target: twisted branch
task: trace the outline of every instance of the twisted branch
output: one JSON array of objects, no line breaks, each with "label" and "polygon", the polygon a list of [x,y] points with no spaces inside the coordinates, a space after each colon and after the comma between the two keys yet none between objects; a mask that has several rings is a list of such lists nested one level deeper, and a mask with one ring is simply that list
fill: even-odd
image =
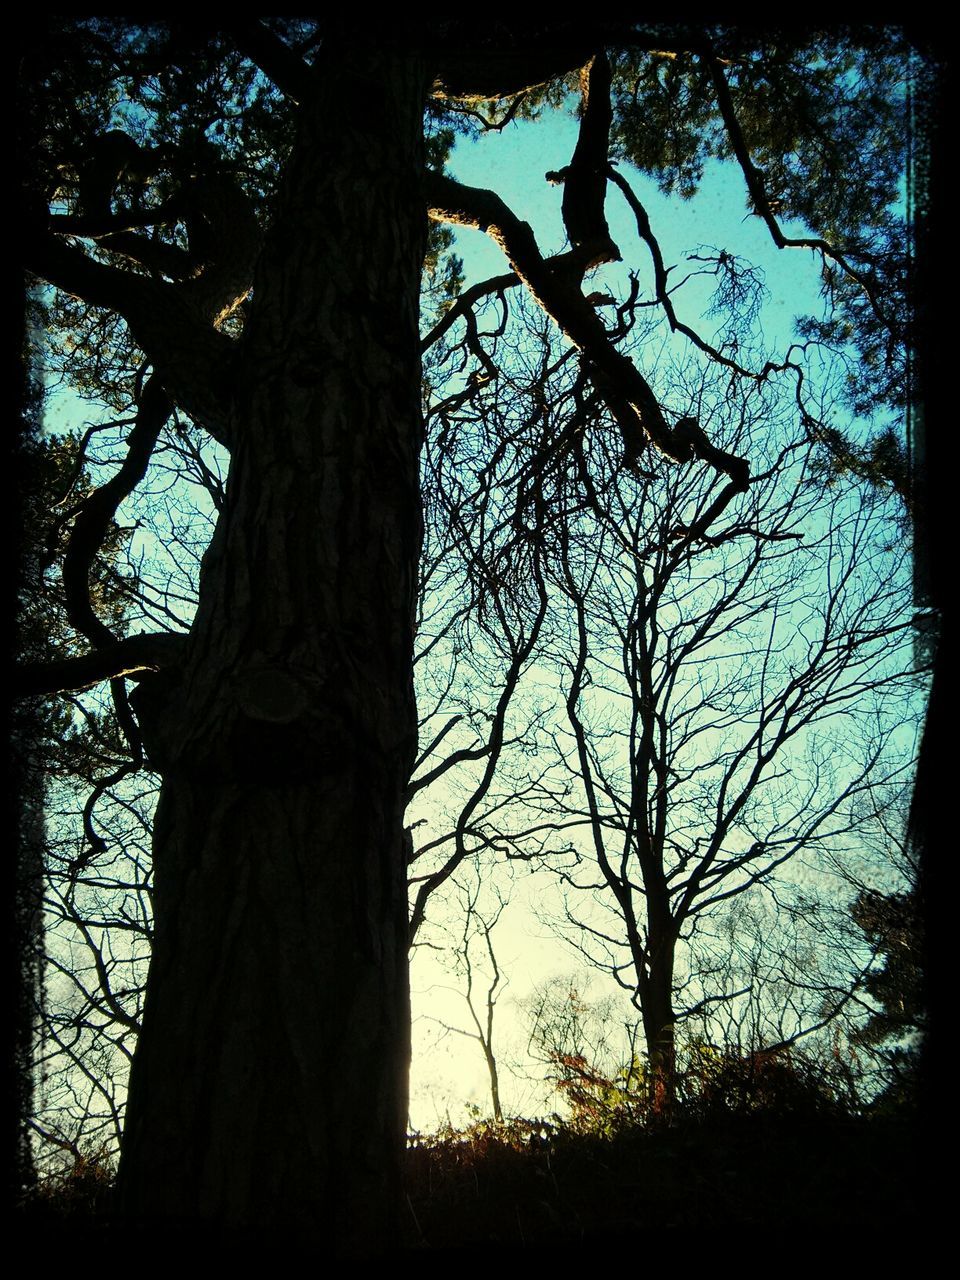
[{"label": "twisted branch", "polygon": [[729,476],[736,493],[748,487],[748,462],[711,446],[702,431],[695,440],[688,430],[678,432],[667,424],[653,390],[630,359],[615,349],[597,312],[579,288],[578,250],[546,260],[542,257],[529,224],[520,220],[497,194],[488,190],[468,187],[438,173],[429,172],[426,181],[429,216],[435,220],[484,230],[500,246],[518,277],[524,282],[543,310],[553,318],[570,341],[582,352],[592,379],[614,414],[624,439],[625,459],[632,466],[643,450],[646,438],[662,453],[678,462],[688,462],[698,455]]},{"label": "twisted branch", "polygon": [[753,164],[735,109],[721,61],[709,45],[700,55],[708,70],[715,88],[719,109],[735,155],[743,173],[755,211],[768,228],[777,248],[807,248],[833,260],[862,289],[879,321],[889,330],[893,329],[867,279],[853,267],[844,255],[827,241],[819,237],[797,238],[784,236],[767,195],[763,172]]},{"label": "twisted branch", "polygon": [[[112,191],[124,173],[145,174],[167,162],[158,152],[139,147],[128,135],[115,130],[103,135],[91,148],[79,179],[78,213],[65,218],[50,218],[42,231],[28,215],[23,233],[25,267],[71,295],[122,315],[170,395],[219,442],[230,445],[230,398],[235,344],[217,329],[249,292],[259,248],[259,230],[250,202],[236,184],[224,177],[187,177],[178,196],[152,211],[111,211]],[[151,272],[171,275],[175,282],[153,279],[95,261],[76,245],[65,243],[60,234],[85,234]],[[175,218],[187,224],[190,247],[188,255],[172,246],[159,246],[128,228],[169,222]]]}]

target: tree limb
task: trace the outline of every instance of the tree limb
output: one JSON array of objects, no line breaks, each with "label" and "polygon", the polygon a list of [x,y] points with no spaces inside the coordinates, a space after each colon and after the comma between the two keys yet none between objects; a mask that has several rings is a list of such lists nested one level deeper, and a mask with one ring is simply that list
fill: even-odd
[{"label": "tree limb", "polygon": [[[430,52],[435,53],[437,69],[433,85],[433,96],[477,102],[498,100],[532,90],[551,80],[567,75],[585,65],[596,47],[578,37],[558,47],[538,48],[528,40],[515,40],[515,48],[482,48],[476,38],[476,34],[451,24],[452,29],[441,33]],[[489,39],[489,29],[485,33],[485,41]],[[461,47],[455,47],[459,39]]]},{"label": "tree limb", "polygon": [[84,689],[100,682],[126,676],[137,676],[176,665],[183,653],[187,637],[170,633],[152,633],[127,637],[90,653],[54,662],[18,664],[13,668],[13,697],[45,696],[67,691]]},{"label": "tree limb", "polygon": [[647,212],[625,178],[612,167],[608,166],[608,177],[621,191],[634,214],[639,235],[647,245],[652,259],[657,300],[662,308],[673,331],[681,333],[712,359],[740,375],[760,382],[766,380],[770,373],[779,371],[786,367],[767,361],[760,372],[751,371],[730,358],[704,340],[691,328],[677,318],[668,287],[667,274],[658,242],[652,231]]},{"label": "tree limb", "polygon": [[581,119],[577,142],[571,162],[561,174],[548,174],[547,179],[564,183],[562,207],[563,221],[572,247],[582,255],[582,273],[605,262],[619,260],[620,254],[610,235],[604,212],[608,167],[609,134],[612,122],[610,64],[601,51],[581,74]]},{"label": "tree limb", "polygon": [[753,163],[736,112],[721,62],[709,46],[700,55],[710,73],[716,92],[718,105],[735,155],[743,173],[755,212],[764,221],[777,248],[808,248],[832,259],[862,289],[879,321],[890,331],[893,327],[883,311],[869,283],[864,276],[853,267],[841,252],[824,239],[818,237],[802,238],[785,237],[773,211],[762,172]]},{"label": "tree limb", "polygon": [[295,103],[301,103],[311,94],[313,83],[311,69],[295,51],[266,27],[263,22],[257,20],[241,21],[223,22],[222,29],[232,40],[239,51],[262,70],[267,77]]},{"label": "tree limb", "polygon": [[678,462],[688,462],[697,454],[728,475],[739,492],[748,487],[748,462],[719,450],[703,449],[704,435],[695,450],[690,435],[668,427],[655,394],[632,361],[614,348],[596,311],[581,292],[576,266],[577,249],[556,259],[543,259],[529,224],[520,220],[497,194],[490,190],[468,187],[438,173],[428,172],[425,182],[429,216],[434,220],[482,229],[499,245],[519,278],[585,358],[592,380],[608,403],[622,430],[627,464],[634,464],[642,451],[644,435],[663,453]]},{"label": "tree limb", "polygon": [[[62,220],[46,218],[47,230],[38,227],[39,210],[31,210],[24,219],[24,262],[29,270],[83,301],[115,311],[125,319],[136,342],[144,350],[169,395],[223,444],[229,444],[230,390],[235,344],[217,330],[249,292],[260,245],[260,231],[250,201],[235,181],[222,175],[196,176],[193,156],[141,147],[121,130],[108,130],[91,144],[78,176],[77,213]],[[141,179],[167,167],[186,176],[176,197],[143,216],[145,225],[174,220],[186,223],[189,253],[153,242],[130,231],[108,231],[111,223],[130,223],[129,212],[112,213],[113,190],[124,173]],[[102,240],[102,248],[123,254],[151,272],[179,277],[177,284],[104,265],[50,232],[50,227],[75,234],[83,231]]]},{"label": "tree limb", "polygon": [[27,238],[26,267],[36,275],[82,301],[117,312],[127,322],[135,340],[150,359],[170,395],[220,443],[230,446],[228,403],[224,393],[229,384],[234,354],[234,341],[202,321],[194,308],[170,285],[93,261],[80,249],[38,232]]},{"label": "tree limb", "polygon": [[169,394],[219,442],[230,446],[229,404],[226,392],[230,382],[236,344],[201,318],[192,302],[178,293],[178,287],[95,262],[79,248],[59,241],[56,237],[33,229],[25,232],[25,267],[65,292],[95,306],[114,311],[125,319],[136,342],[146,353]]},{"label": "tree limb", "polygon": [[127,440],[127,454],[119,470],[104,484],[92,492],[83,503],[73,523],[63,563],[63,577],[67,614],[70,624],[98,649],[115,643],[116,637],[95,613],[90,597],[89,574],[94,558],[101,547],[119,505],[135,488],[145,474],[161,429],[172,411],[172,404],[154,373],[144,387],[134,426]]},{"label": "tree limb", "polygon": [[445,334],[480,299],[492,293],[500,293],[521,283],[520,279],[515,272],[509,272],[478,283],[461,293],[430,331],[421,340],[420,347],[421,353],[425,352]]}]

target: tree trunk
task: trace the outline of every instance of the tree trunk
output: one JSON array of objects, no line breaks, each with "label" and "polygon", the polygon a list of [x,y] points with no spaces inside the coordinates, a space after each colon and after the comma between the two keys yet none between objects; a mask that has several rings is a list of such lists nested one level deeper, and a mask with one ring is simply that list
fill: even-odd
[{"label": "tree trunk", "polygon": [[500,1097],[498,1068],[496,1058],[492,1048],[489,1044],[485,1043],[483,1047],[490,1082],[493,1113],[495,1121],[502,1123],[504,1119]]},{"label": "tree trunk", "polygon": [[155,934],[143,1028],[132,1072],[119,1180],[119,1204],[125,1217],[273,1231],[319,1241],[339,1254],[377,1252],[395,1242],[407,1107],[409,1032],[403,795],[417,744],[412,675],[413,620],[421,525],[417,460],[422,437],[417,320],[426,221],[421,193],[424,74],[416,59],[329,48],[318,71],[315,98],[302,104],[299,129],[257,275],[232,397],[234,449],[225,508],[203,567],[199,610],[178,676],[145,679],[137,700],[147,746],[164,779],[154,835]]},{"label": "tree trunk", "polygon": [[668,912],[665,908],[660,921],[650,921],[647,950],[644,967],[639,970],[640,982],[641,1011],[654,1092],[653,1101],[657,1112],[671,1109],[676,1093],[676,1073],[675,1016],[672,1003],[673,979],[676,940]]}]

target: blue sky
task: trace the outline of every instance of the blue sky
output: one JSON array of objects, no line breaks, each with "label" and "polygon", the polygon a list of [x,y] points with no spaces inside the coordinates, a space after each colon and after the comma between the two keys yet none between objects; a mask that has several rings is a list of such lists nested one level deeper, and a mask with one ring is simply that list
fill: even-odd
[{"label": "blue sky", "polygon": [[[624,165],[621,170],[646,208],[667,268],[675,264],[671,285],[696,266],[685,259],[703,245],[726,250],[762,270],[768,292],[761,317],[767,355],[782,357],[794,338],[794,318],[800,314],[821,314],[819,256],[808,250],[778,250],[761,220],[748,214],[746,191],[741,171],[734,163],[709,162],[700,191],[690,202],[664,196],[654,183]],[[576,142],[578,122],[568,111],[550,111],[538,122],[519,122],[472,142],[460,140],[448,165],[451,175],[468,185],[495,189],[517,216],[530,223],[546,256],[566,247],[561,214],[562,189],[545,182],[544,173],[568,164]],[[471,1024],[456,982],[429,953],[417,952],[413,968],[415,1046],[411,1097],[413,1126],[428,1129],[443,1119],[448,1106],[454,1123],[462,1119],[465,1102],[489,1110],[488,1084],[479,1047],[467,1038]],[[582,968],[583,962],[538,923],[549,895],[528,881],[515,883],[511,905],[497,931],[496,944],[501,967],[513,984],[500,1000],[497,1022],[504,1049],[501,1065],[509,1064],[512,1053],[523,1052],[524,1021],[517,1003],[538,983]],[[602,267],[589,285],[626,296],[627,270],[637,270],[645,296],[650,298],[654,284],[648,249],[637,234],[634,217],[619,191],[609,185],[605,213],[624,262]],[[457,252],[463,257],[467,285],[504,272],[507,264],[494,242],[480,231],[461,230],[457,237]],[[702,279],[692,280],[673,296],[677,315],[709,340],[719,320],[702,317],[712,287]],[[507,1107],[524,1105],[508,1072],[500,1079]],[[441,1034],[441,1023],[457,1027],[468,1034]],[[784,226],[786,234],[810,234],[806,227]]]},{"label": "blue sky", "polygon": [[[809,250],[777,250],[760,218],[747,214],[746,189],[741,172],[734,163],[713,161],[707,164],[700,192],[689,202],[663,195],[654,183],[623,164],[622,171],[646,207],[666,265],[679,264],[670,281],[682,278],[685,255],[706,244],[745,258],[764,272],[770,295],[762,317],[769,342],[784,348],[792,338],[794,316],[819,309],[819,259]],[[578,122],[568,110],[549,110],[540,121],[511,123],[501,133],[489,132],[473,143],[460,139],[448,167],[453,176],[468,185],[494,188],[517,215],[531,224],[544,254],[560,252],[566,243],[561,214],[562,189],[545,182],[544,173],[568,164],[577,140]],[[619,191],[609,185],[605,212],[612,232],[623,256],[624,264],[601,268],[597,281],[625,280],[625,268],[638,270],[648,291],[653,285],[648,249],[638,238],[634,217]],[[458,236],[458,251],[464,258],[468,284],[503,271],[505,266],[502,253],[484,233],[464,230]],[[679,317],[695,326],[710,289],[702,282],[692,281],[674,298]]]}]

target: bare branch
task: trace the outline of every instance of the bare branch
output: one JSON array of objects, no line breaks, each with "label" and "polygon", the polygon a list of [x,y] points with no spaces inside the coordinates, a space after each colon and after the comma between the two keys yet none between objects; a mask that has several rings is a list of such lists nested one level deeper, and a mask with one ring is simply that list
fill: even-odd
[{"label": "bare branch", "polygon": [[769,229],[771,237],[778,248],[804,248],[816,251],[836,262],[849,277],[862,289],[878,319],[889,330],[893,329],[867,279],[853,267],[841,251],[822,238],[793,238],[784,236],[773,210],[762,172],[753,164],[734,106],[721,61],[708,46],[707,52],[701,55],[712,78],[716,92],[718,105],[736,157],[743,173],[755,211]]}]

